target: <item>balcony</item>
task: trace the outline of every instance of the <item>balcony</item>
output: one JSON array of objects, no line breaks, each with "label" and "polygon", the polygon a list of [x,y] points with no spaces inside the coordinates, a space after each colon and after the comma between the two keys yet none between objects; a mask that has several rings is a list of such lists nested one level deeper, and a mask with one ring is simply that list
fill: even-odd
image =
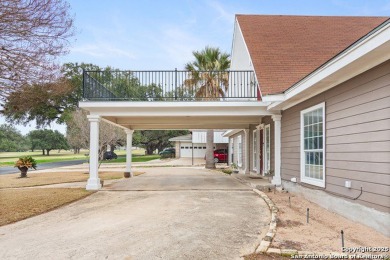
[{"label": "balcony", "polygon": [[155,102],[168,101],[168,102],[191,101],[260,101],[260,95],[254,71],[206,71],[194,72],[177,70],[165,71],[119,71],[115,70],[111,71],[106,70],[104,71],[83,71],[83,101],[146,101]]}]

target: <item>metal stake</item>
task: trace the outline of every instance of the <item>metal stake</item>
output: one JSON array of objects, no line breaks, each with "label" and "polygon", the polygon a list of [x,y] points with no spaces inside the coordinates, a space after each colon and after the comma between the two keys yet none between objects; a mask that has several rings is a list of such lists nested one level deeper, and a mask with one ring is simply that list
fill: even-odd
[{"label": "metal stake", "polygon": [[276,186],[275,184],[274,191],[274,195],[276,192]]},{"label": "metal stake", "polygon": [[345,231],[341,230],[341,236],[342,248],[344,248],[344,232]]},{"label": "metal stake", "polygon": [[309,208],[307,208],[307,223],[309,223]]},{"label": "metal stake", "polygon": [[291,199],[289,195],[289,207],[291,207]]}]

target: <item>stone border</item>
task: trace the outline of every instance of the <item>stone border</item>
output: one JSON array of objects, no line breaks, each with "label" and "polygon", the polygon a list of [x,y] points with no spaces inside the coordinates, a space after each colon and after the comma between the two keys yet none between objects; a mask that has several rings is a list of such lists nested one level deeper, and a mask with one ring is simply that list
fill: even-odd
[{"label": "stone border", "polygon": [[264,192],[260,191],[257,189],[253,189],[253,191],[259,195],[267,204],[271,212],[271,219],[269,227],[269,229],[266,235],[262,240],[260,244],[257,248],[255,252],[258,253],[264,253],[268,252],[268,249],[276,233],[277,219],[278,208],[276,206],[272,201]]},{"label": "stone border", "polygon": [[270,248],[271,243],[276,233],[277,219],[277,214],[279,210],[271,199],[263,192],[257,189],[252,190],[259,195],[267,204],[271,212],[271,220],[270,224],[269,229],[266,235],[262,240],[260,244],[255,251],[255,253],[267,254],[274,255],[278,255],[286,257],[291,257],[295,255],[305,256],[310,255],[314,256],[316,255],[320,255],[346,257],[350,257],[344,253],[334,252],[321,253],[305,251],[300,251],[293,249],[288,249]]}]

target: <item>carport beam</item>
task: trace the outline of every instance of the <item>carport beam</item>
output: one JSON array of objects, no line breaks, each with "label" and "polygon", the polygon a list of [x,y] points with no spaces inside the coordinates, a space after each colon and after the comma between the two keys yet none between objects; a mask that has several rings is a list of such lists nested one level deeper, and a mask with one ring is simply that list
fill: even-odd
[{"label": "carport beam", "polygon": [[128,129],[125,130],[127,136],[126,151],[126,168],[125,177],[133,177],[133,174],[131,170],[132,156],[132,142],[133,134],[134,130]]},{"label": "carport beam", "polygon": [[89,178],[86,186],[86,190],[98,190],[102,187],[101,184],[98,173],[99,149],[99,128],[100,116],[94,115],[88,115],[87,117],[90,123],[90,140],[89,163]]}]

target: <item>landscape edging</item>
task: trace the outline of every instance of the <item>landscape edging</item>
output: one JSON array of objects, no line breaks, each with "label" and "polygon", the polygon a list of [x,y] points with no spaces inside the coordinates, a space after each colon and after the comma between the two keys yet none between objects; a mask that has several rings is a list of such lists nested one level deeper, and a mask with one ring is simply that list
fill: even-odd
[{"label": "landscape edging", "polygon": [[270,222],[268,231],[266,235],[262,240],[260,244],[256,249],[256,253],[266,253],[276,233],[277,221],[277,217],[278,209],[271,199],[263,192],[257,189],[253,189],[253,191],[259,195],[267,204],[271,212],[271,220]]}]

